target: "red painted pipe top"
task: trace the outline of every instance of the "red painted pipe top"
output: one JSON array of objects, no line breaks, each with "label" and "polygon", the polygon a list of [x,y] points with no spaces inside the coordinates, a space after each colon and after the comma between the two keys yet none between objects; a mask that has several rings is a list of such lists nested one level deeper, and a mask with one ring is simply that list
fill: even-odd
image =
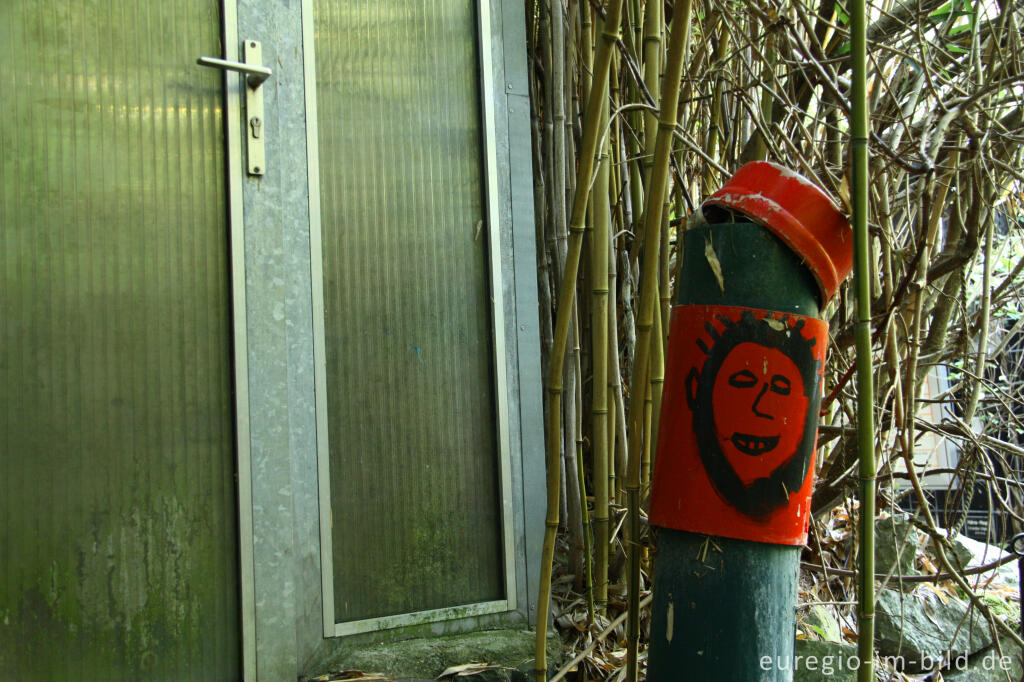
[{"label": "red painted pipe top", "polygon": [[832,298],[853,267],[853,237],[850,225],[838,207],[822,189],[798,173],[772,162],[754,161],[744,165],[716,192],[703,202],[702,209],[711,222],[717,207],[732,210],[769,229],[801,257],[819,285],[824,306]]}]

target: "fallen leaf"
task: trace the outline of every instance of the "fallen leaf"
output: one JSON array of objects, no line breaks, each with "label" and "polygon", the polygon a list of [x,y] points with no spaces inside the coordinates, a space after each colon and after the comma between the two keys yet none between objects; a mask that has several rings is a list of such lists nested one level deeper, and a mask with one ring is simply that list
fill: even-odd
[{"label": "fallen leaf", "polygon": [[343,681],[348,682],[391,682],[392,678],[384,676],[379,673],[367,673],[357,670],[347,670],[327,674],[312,678],[312,682],[339,682]]},{"label": "fallen leaf", "polygon": [[838,193],[842,202],[843,207],[848,214],[852,214],[852,200],[849,179],[845,172],[838,189]]},{"label": "fallen leaf", "polygon": [[463,677],[479,673],[488,670],[501,668],[501,666],[487,663],[468,663],[449,667],[439,675],[437,679],[453,678],[458,677]]},{"label": "fallen leaf", "polygon": [[715,252],[709,235],[705,239],[705,256],[721,291],[724,295],[724,279],[720,263]]},{"label": "fallen leaf", "polygon": [[950,600],[948,596],[941,590],[937,588],[930,583],[922,583],[922,587],[934,593],[944,604],[948,604]]}]

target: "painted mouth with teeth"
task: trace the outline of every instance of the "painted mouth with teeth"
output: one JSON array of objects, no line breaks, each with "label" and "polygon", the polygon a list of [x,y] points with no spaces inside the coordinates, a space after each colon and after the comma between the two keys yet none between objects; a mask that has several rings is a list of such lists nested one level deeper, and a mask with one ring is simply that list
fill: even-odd
[{"label": "painted mouth with teeth", "polygon": [[729,439],[732,444],[741,452],[750,456],[758,456],[770,451],[776,447],[779,441],[779,436],[772,436],[764,437],[735,432]]}]

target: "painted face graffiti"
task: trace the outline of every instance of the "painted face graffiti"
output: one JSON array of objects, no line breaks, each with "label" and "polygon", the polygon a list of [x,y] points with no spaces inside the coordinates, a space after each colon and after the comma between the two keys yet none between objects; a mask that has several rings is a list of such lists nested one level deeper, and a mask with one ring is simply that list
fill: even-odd
[{"label": "painted face graffiti", "polygon": [[712,392],[714,427],[722,452],[743,483],[748,485],[754,480],[768,476],[797,448],[802,432],[793,422],[795,414],[802,419],[808,408],[800,373],[793,361],[778,350],[750,342],[742,342],[731,350],[724,360],[716,378]]},{"label": "painted face graffiti", "polygon": [[746,310],[736,319],[719,316],[721,331],[709,322],[704,325],[710,345],[699,339],[698,344],[707,357],[702,367],[692,367],[687,378],[686,397],[691,411],[700,459],[715,490],[728,504],[749,517],[761,517],[788,502],[790,493],[799,489],[807,477],[817,425],[813,413],[820,401],[819,363],[812,350],[815,340],[802,335],[803,320],[791,325],[786,319],[758,319]]}]

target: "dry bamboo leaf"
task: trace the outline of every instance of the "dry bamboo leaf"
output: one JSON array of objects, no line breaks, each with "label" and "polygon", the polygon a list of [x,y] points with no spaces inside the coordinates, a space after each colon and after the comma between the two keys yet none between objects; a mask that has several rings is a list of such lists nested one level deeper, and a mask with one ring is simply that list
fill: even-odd
[{"label": "dry bamboo leaf", "polygon": [[938,568],[934,562],[926,555],[919,557],[920,569],[926,574],[938,574],[939,572]]},{"label": "dry bamboo leaf", "polygon": [[313,682],[391,682],[393,678],[388,677],[378,673],[368,673],[358,670],[347,670],[330,673],[313,678]]},{"label": "dry bamboo leaf", "polygon": [[724,295],[724,279],[720,263],[714,250],[710,237],[705,237],[705,256],[721,291]]},{"label": "dry bamboo leaf", "polygon": [[449,667],[438,676],[437,679],[464,677],[489,670],[500,669],[502,666],[486,663],[469,663]]},{"label": "dry bamboo leaf", "polygon": [[940,589],[936,587],[930,583],[923,583],[923,587],[935,594],[944,604],[948,604],[950,600],[945,591]]},{"label": "dry bamboo leaf", "polygon": [[566,574],[558,577],[552,581],[553,586],[563,587],[571,584],[574,580],[574,576],[570,574]]},{"label": "dry bamboo leaf", "polygon": [[844,541],[849,538],[851,534],[849,530],[843,529],[835,529],[829,532],[829,539],[835,542],[840,542]]},{"label": "dry bamboo leaf", "polygon": [[994,593],[994,595],[1002,598],[1008,600],[1018,601],[1020,598],[1019,590],[1010,587],[1004,584],[991,584],[984,589],[987,594]]},{"label": "dry bamboo leaf", "polygon": [[583,659],[596,669],[606,672],[613,670],[615,666],[595,654],[592,654]]},{"label": "dry bamboo leaf", "polygon": [[838,189],[838,193],[843,205],[844,210],[848,215],[852,215],[852,201],[848,176],[844,173],[842,180]]}]

